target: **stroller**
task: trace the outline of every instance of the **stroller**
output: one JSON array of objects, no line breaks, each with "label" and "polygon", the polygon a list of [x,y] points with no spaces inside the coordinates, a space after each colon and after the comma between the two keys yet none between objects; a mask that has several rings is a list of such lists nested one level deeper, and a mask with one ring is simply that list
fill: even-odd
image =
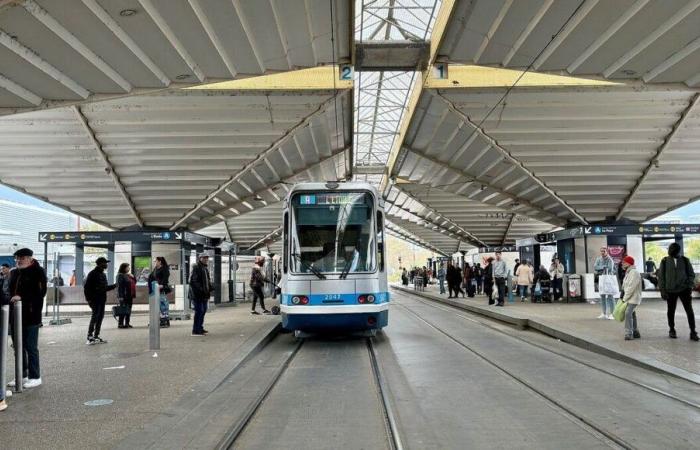
[{"label": "stroller", "polygon": [[532,302],[535,303],[552,303],[551,290],[551,280],[538,280],[539,288],[538,290],[536,287],[533,290]]}]

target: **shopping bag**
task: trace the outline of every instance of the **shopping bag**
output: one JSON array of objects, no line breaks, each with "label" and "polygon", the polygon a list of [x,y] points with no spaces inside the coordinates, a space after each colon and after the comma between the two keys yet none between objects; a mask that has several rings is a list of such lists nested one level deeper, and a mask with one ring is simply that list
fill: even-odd
[{"label": "shopping bag", "polygon": [[599,280],[599,294],[604,295],[611,295],[615,298],[620,296],[620,292],[616,276],[614,275],[600,275]]},{"label": "shopping bag", "polygon": [[625,315],[627,307],[627,302],[620,300],[618,300],[613,311],[613,317],[618,321],[623,322],[625,319]]},{"label": "shopping bag", "polygon": [[535,286],[534,291],[535,295],[541,295],[541,286],[540,282],[537,282]]}]

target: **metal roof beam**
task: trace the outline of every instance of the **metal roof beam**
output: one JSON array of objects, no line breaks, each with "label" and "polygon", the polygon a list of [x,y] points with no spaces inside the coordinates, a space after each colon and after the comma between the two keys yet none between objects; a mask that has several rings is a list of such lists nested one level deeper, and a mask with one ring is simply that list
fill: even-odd
[{"label": "metal roof beam", "polygon": [[281,226],[266,234],[261,238],[257,240],[246,249],[246,251],[254,250],[263,244],[267,241],[272,240],[273,242],[277,240],[281,237],[282,227]]},{"label": "metal roof beam", "polygon": [[238,75],[238,71],[230,56],[227,52],[226,47],[214,29],[214,28],[202,7],[199,0],[188,0],[191,7],[198,19],[202,27],[206,33],[232,77],[233,79]]},{"label": "metal roof beam", "polygon": [[539,9],[535,14],[517,39],[508,53],[501,64],[506,67],[535,28],[547,12],[555,0],[545,0]]},{"label": "metal roof beam", "polygon": [[[248,173],[250,169],[255,168],[258,164],[263,162],[269,155],[276,151],[290,139],[294,137],[295,133],[299,130],[307,126],[315,116],[324,112],[327,106],[333,102],[339,96],[347,95],[345,91],[334,95],[320,104],[318,108],[306,116],[299,122],[273,143],[239,171],[209,194],[200,202],[187,212],[171,226],[172,231],[177,228],[186,221],[196,212],[231,185],[236,182],[244,175]],[[283,152],[279,152],[291,172],[291,166]]]},{"label": "metal roof beam", "polygon": [[34,93],[25,88],[0,74],[0,87],[6,90],[12,94],[29,103],[35,106],[40,106],[43,100],[43,99]]},{"label": "metal roof beam", "polygon": [[673,127],[657,150],[655,154],[650,160],[647,166],[644,170],[616,215],[616,220],[619,220],[634,198],[636,196],[642,185],[652,170],[658,166],[661,156],[668,147],[687,118],[700,101],[700,93],[696,93],[673,126]]},{"label": "metal roof beam", "polygon": [[446,255],[446,253],[424,240],[420,238],[405,230],[398,225],[387,221],[386,225],[386,229],[388,233],[393,235],[410,243],[427,249],[442,255]]},{"label": "metal roof beam", "polygon": [[516,213],[512,213],[511,219],[510,220],[504,233],[501,245],[505,245],[506,241],[507,241],[508,235],[512,227],[514,222],[517,215]]},{"label": "metal roof beam", "polygon": [[551,196],[555,199],[577,219],[584,224],[588,224],[587,220],[581,215],[543,181],[530,170],[519,160],[511,155],[509,151],[504,148],[482,128],[471,120],[471,118],[456,107],[453,102],[444,96],[439,92],[429,91],[434,95],[439,97],[445,102],[449,109],[466,122],[473,128],[475,133],[477,133],[495,149],[499,151],[509,162],[517,166],[523,171],[537,184]]},{"label": "metal roof beam", "polygon": [[87,119],[81,110],[79,106],[72,106],[73,110],[79,122],[85,131],[105,165],[105,171],[109,174],[116,186],[119,190],[123,199],[124,199],[132,213],[138,225],[142,228],[144,227],[144,223],[133,202],[126,190],[121,180],[115,170],[107,155],[103,149],[101,144],[89,124]]}]

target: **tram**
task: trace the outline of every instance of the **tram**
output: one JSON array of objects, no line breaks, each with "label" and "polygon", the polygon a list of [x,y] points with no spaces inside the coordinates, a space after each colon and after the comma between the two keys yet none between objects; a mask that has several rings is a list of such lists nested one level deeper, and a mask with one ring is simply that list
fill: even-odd
[{"label": "tram", "polygon": [[285,201],[283,220],[283,272],[280,285],[282,294],[280,308],[284,328],[295,332],[356,331],[373,333],[387,325],[389,297],[387,281],[384,236],[384,213],[381,199],[374,187],[367,183],[352,182],[342,183],[331,182],[327,183],[299,183],[289,191]]}]

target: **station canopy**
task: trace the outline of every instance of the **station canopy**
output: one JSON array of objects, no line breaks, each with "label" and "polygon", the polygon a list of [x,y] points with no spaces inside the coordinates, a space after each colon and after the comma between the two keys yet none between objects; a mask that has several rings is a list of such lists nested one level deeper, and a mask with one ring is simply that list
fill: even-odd
[{"label": "station canopy", "polygon": [[[0,182],[114,229],[147,228],[203,230],[237,243],[243,251],[279,245],[282,200],[293,183],[307,181],[363,180],[376,184],[383,194],[390,233],[445,255],[475,246],[502,245],[570,224],[625,218],[643,222],[698,198],[700,191],[698,148],[700,141],[700,1],[494,0],[255,0],[0,0]],[[343,79],[348,67],[354,67],[353,80]]]}]

